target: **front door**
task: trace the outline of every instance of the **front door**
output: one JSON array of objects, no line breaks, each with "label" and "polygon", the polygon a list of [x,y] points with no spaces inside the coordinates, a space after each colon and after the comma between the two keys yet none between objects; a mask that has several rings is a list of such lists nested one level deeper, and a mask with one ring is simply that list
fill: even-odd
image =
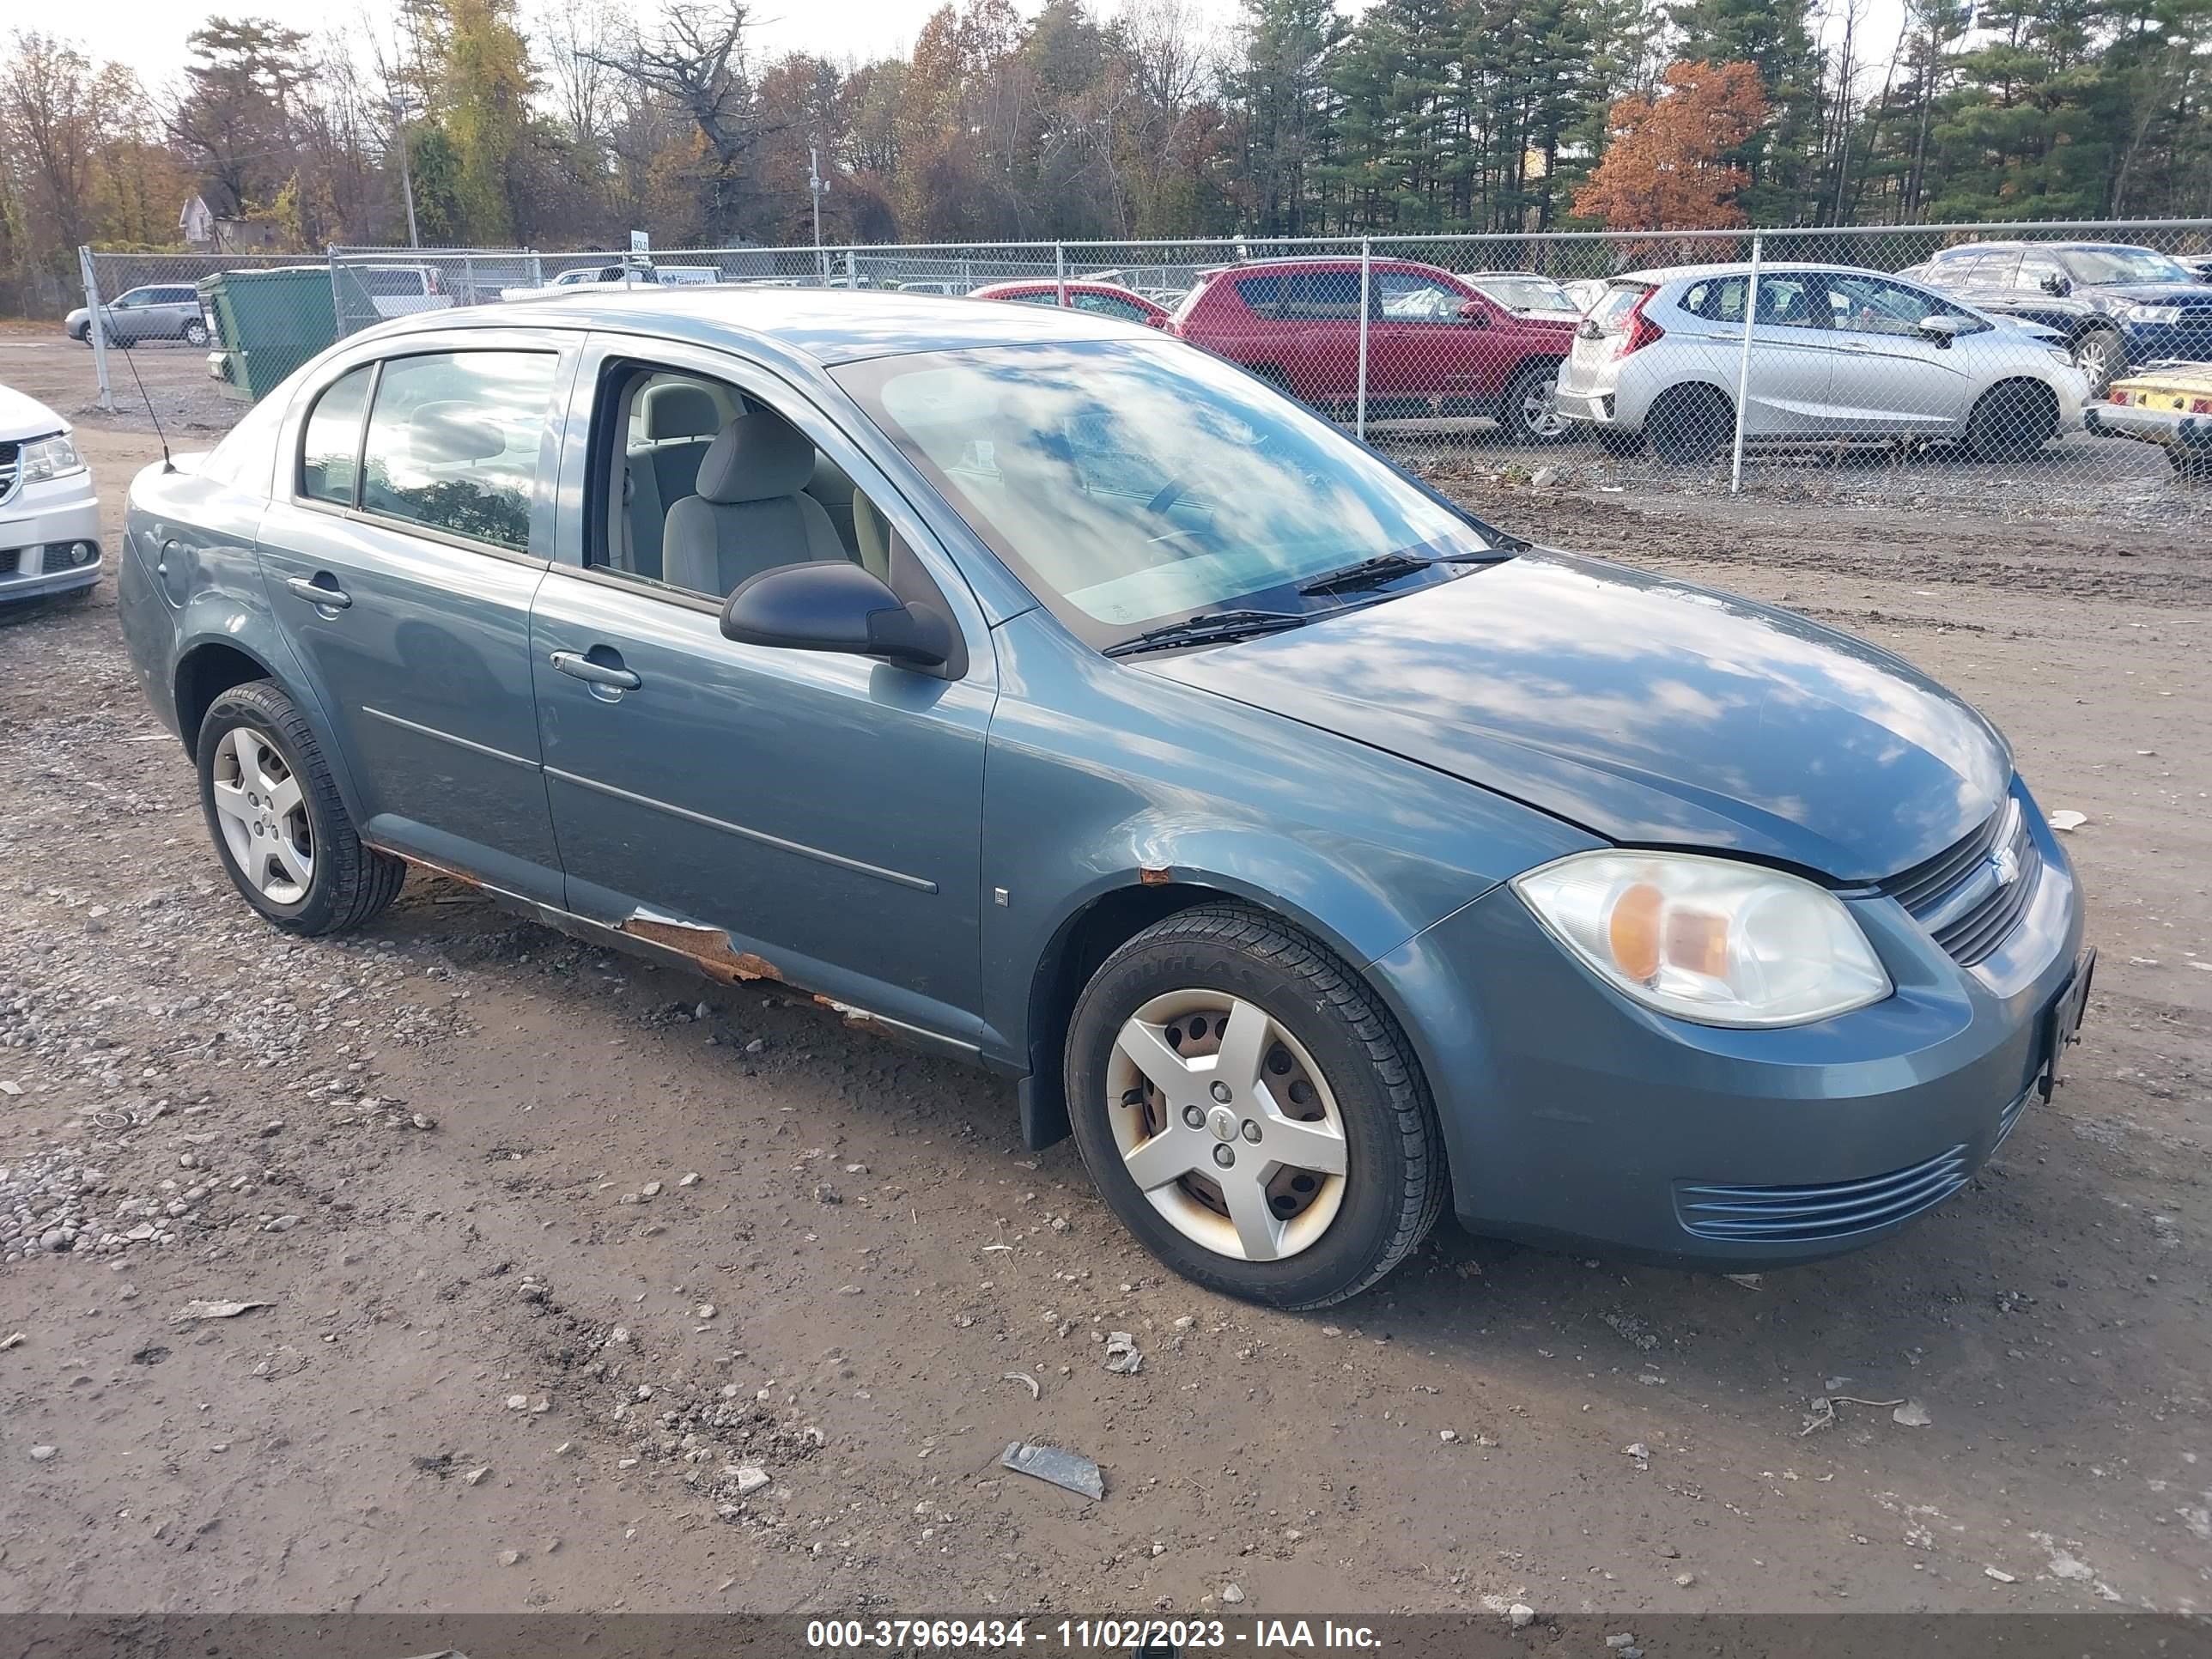
[{"label": "front door", "polygon": [[1870,273],[1829,273],[1823,279],[1835,343],[1830,392],[1838,431],[1897,434],[1948,433],[1962,424],[1969,412],[1975,380],[1968,373],[1978,354],[1973,332],[1964,332],[1947,343],[1922,332],[1921,325],[1929,316],[1949,315],[1986,334],[1986,325],[1973,325],[1948,302],[1925,291]]},{"label": "front door", "polygon": [[529,659],[529,614],[552,540],[551,490],[538,488],[557,465],[554,394],[562,378],[562,336],[532,336],[532,349],[503,332],[501,349],[433,349],[410,339],[406,355],[362,362],[324,385],[286,430],[283,479],[260,533],[260,557],[272,612],[303,662],[349,767],[367,840],[548,902],[558,902],[562,881],[542,775]]},{"label": "front door", "polygon": [[[988,635],[964,590],[946,599],[973,645],[966,676],[949,680],[861,657],[758,647],[726,641],[718,625],[726,584],[798,557],[846,557],[872,569],[888,559],[893,581],[932,580],[907,546],[921,526],[849,440],[782,383],[717,354],[658,347],[648,362],[619,342],[595,347],[578,379],[572,441],[563,495],[584,501],[579,536],[549,574],[535,604],[531,649],[549,791],[572,911],[684,953],[724,978],[772,975],[933,1035],[972,1046],[981,1026],[978,890],[984,737],[995,695]],[[769,454],[728,478],[675,509],[663,526],[665,582],[617,569],[622,506],[611,477],[637,390],[689,372],[726,406],[755,409],[733,423],[782,420],[801,434],[802,463]],[[819,457],[854,487],[851,521],[821,512]]]}]

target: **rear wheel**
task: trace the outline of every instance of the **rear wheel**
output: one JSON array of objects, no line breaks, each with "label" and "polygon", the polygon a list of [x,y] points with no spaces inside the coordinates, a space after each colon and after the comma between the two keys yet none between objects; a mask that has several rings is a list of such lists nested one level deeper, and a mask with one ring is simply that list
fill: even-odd
[{"label": "rear wheel", "polygon": [[1559,412],[1557,403],[1557,381],[1559,365],[1556,361],[1534,362],[1523,368],[1516,377],[1506,396],[1503,424],[1515,441],[1530,445],[1550,445],[1562,442],[1572,434],[1572,426]]},{"label": "rear wheel", "polygon": [[1671,464],[1695,465],[1709,462],[1717,456],[1732,434],[1734,412],[1728,397],[1716,388],[1699,382],[1670,387],[1655,400],[1646,415],[1644,428],[1656,458]]},{"label": "rear wheel", "polygon": [[2086,331],[2074,341],[2070,350],[2074,362],[2088,378],[2091,395],[2101,398],[2128,366],[2125,345],[2120,336],[2110,328],[2093,327]]},{"label": "rear wheel", "polygon": [[1447,1185],[1434,1113],[1406,1038],[1349,967],[1309,936],[1258,910],[1225,904],[1185,910],[1146,929],[1110,955],[1080,995],[1071,1022],[1064,1063],[1075,1133],[1085,1162],[1108,1204],[1152,1253],[1182,1275],[1219,1291],[1288,1308],[1317,1307],[1346,1297],[1379,1279],[1416,1246],[1441,1212]]},{"label": "rear wheel", "polygon": [[185,343],[193,347],[204,347],[209,343],[210,334],[204,320],[195,319],[185,323],[182,333],[182,337]]},{"label": "rear wheel", "polygon": [[234,687],[218,696],[202,721],[196,753],[204,817],[227,872],[248,902],[279,928],[317,936],[353,930],[368,921],[396,897],[404,879],[404,863],[362,844],[335,784],[313,730],[287,692],[264,679]]},{"label": "rear wheel", "polygon": [[1965,441],[1969,450],[1978,459],[1994,462],[2018,459],[2038,452],[2056,433],[2057,425],[2057,401],[2046,386],[2029,382],[2007,382],[1989,389],[1977,400],[1967,422]]}]

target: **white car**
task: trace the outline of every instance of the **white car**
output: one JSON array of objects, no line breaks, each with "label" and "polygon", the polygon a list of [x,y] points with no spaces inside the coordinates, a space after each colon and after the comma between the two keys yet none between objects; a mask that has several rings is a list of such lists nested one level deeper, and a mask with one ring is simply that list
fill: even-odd
[{"label": "white car", "polygon": [[[1982,459],[2016,459],[2081,426],[2089,385],[2052,331],[1993,316],[1881,272],[1832,264],[1762,265],[1753,323],[1744,428],[1747,443],[1939,440],[1958,442]],[[1558,412],[1619,453],[1649,445],[1662,461],[1708,461],[1732,442],[1744,339],[1747,264],[1645,270],[1618,276],[1580,325],[1557,382]]]},{"label": "white car", "polygon": [[89,471],[72,443],[70,425],[46,405],[9,388],[0,386],[0,602],[86,590],[97,581],[101,571],[98,500]]}]

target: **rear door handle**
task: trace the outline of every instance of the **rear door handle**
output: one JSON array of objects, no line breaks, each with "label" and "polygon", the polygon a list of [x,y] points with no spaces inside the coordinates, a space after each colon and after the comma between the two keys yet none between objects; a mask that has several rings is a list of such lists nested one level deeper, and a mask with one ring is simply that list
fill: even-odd
[{"label": "rear door handle", "polygon": [[581,653],[556,650],[550,656],[550,665],[560,672],[592,685],[619,690],[638,690],[642,682],[636,673],[623,667],[602,663]]},{"label": "rear door handle", "polygon": [[337,586],[335,580],[323,574],[315,579],[299,577],[288,578],[287,586],[294,594],[321,610],[342,611],[350,606],[352,602],[349,594]]}]

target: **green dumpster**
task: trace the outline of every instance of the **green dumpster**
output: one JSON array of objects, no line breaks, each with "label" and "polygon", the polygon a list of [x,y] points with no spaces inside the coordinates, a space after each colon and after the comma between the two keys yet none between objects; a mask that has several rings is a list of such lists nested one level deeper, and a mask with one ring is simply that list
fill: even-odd
[{"label": "green dumpster", "polygon": [[330,270],[322,264],[228,271],[204,276],[197,283],[203,313],[219,349],[209,352],[209,372],[226,395],[248,402],[258,400],[307,361],[334,343],[337,334]]}]

